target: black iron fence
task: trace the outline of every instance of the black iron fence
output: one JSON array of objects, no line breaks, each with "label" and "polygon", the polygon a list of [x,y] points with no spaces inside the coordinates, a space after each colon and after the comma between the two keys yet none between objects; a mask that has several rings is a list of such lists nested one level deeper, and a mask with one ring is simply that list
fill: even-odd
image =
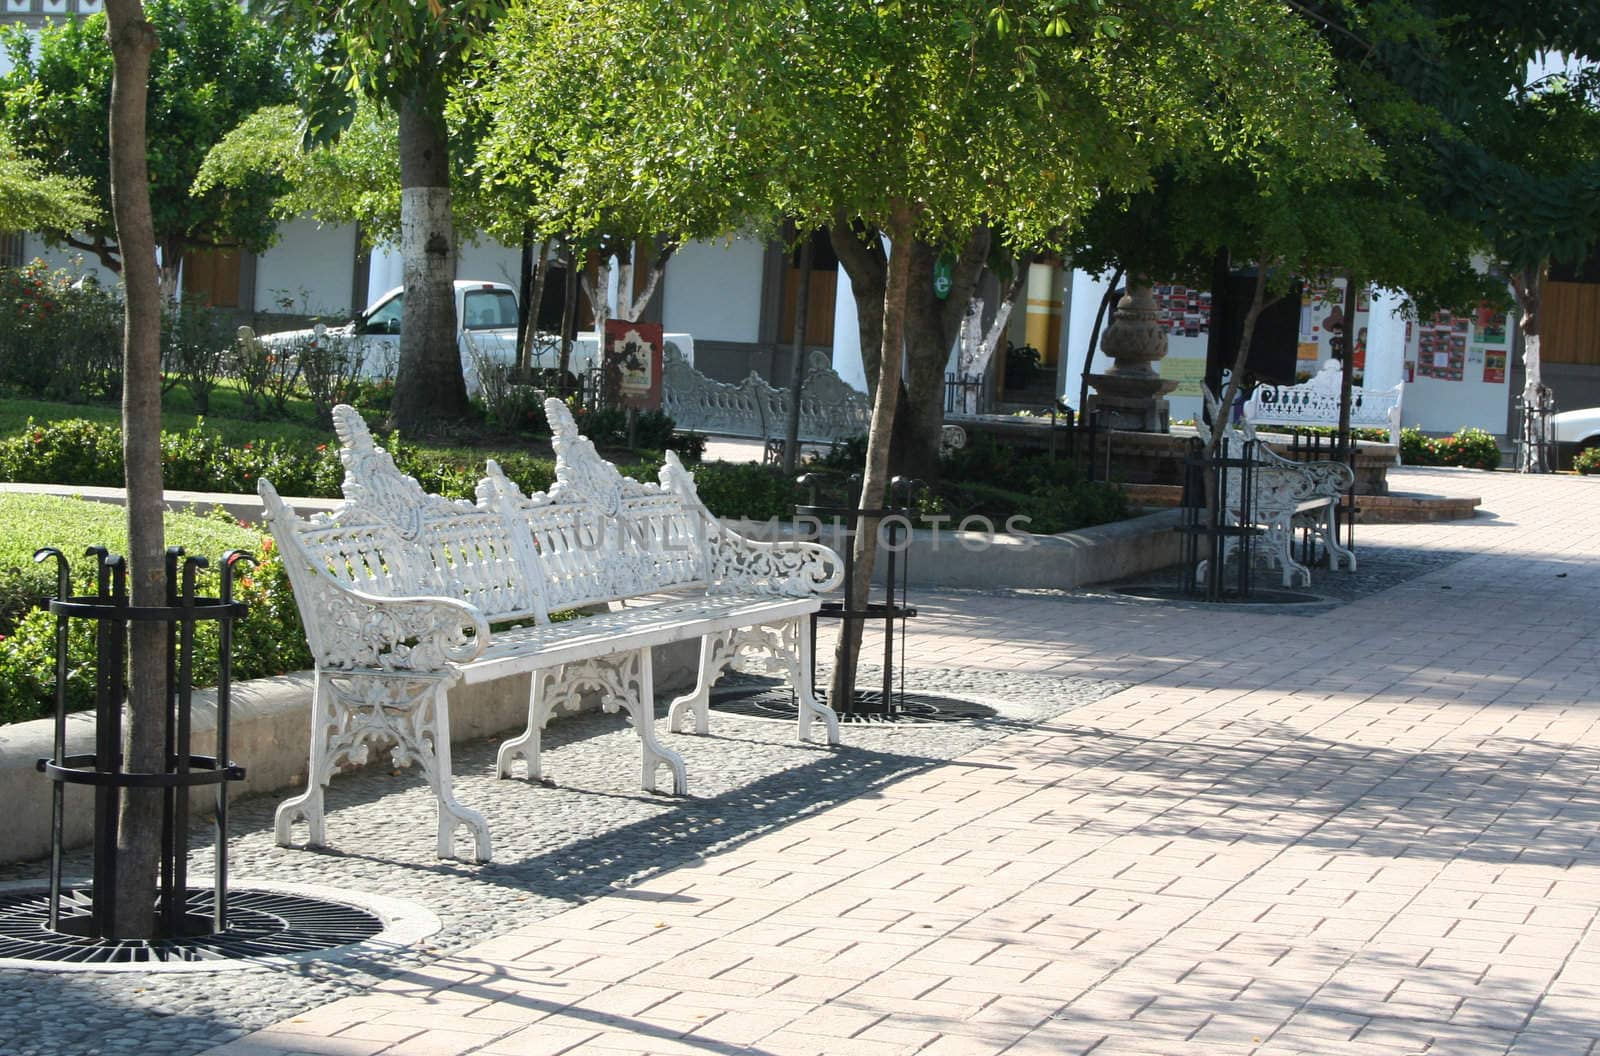
[{"label": "black iron fence", "polygon": [[945,379],[945,414],[980,414],[985,412],[984,395],[984,380],[981,374],[962,374],[948,372]]}]

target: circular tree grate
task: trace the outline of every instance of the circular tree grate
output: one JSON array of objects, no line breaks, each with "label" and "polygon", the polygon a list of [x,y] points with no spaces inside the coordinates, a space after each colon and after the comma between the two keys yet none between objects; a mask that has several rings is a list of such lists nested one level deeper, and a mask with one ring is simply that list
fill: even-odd
[{"label": "circular tree grate", "polygon": [[[854,695],[854,709],[839,711],[839,722],[846,724],[919,724],[976,720],[996,717],[998,713],[993,707],[966,700],[911,689],[895,695],[896,709],[891,712],[884,705],[881,690],[857,689]],[[712,690],[711,706],[720,711],[763,719],[796,721],[798,711],[792,689],[784,683],[747,676],[729,679]],[[817,696],[826,704],[827,692],[818,689]]]},{"label": "circular tree grate", "polygon": [[[97,939],[74,933],[84,929],[92,907],[88,890],[79,887],[62,891],[60,930],[49,929],[49,891],[36,889],[0,893],[0,959],[15,967],[160,968],[210,965],[214,962],[246,962],[326,951],[371,939],[385,931],[385,922],[374,911],[307,894],[247,889],[229,892],[227,929],[223,932],[154,941]],[[213,907],[213,891],[209,888],[189,890],[186,909],[190,915],[208,919]]]}]

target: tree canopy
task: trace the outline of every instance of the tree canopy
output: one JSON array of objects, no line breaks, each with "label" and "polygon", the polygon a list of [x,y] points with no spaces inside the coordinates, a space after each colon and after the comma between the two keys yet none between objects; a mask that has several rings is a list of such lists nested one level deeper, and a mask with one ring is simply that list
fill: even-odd
[{"label": "tree canopy", "polygon": [[0,135],[0,230],[21,231],[39,230],[76,231],[88,228],[100,219],[100,208],[89,181],[50,172],[42,163],[22,155],[8,137]]},{"label": "tree canopy", "polygon": [[[156,239],[170,270],[188,249],[235,245],[258,250],[270,244],[276,226],[270,205],[282,188],[265,179],[191,196],[189,190],[210,146],[262,105],[288,101],[292,95],[277,36],[228,0],[151,0],[144,12],[158,39],[149,70],[148,151]],[[46,26],[35,45],[20,27],[6,28],[3,40],[13,70],[0,77],[0,123],[23,156],[92,187],[99,212],[84,223],[42,223],[38,228],[53,239],[95,253],[109,269],[121,270],[120,253],[111,216],[107,116],[111,96],[112,54],[106,43],[106,16],[96,15]]]}]

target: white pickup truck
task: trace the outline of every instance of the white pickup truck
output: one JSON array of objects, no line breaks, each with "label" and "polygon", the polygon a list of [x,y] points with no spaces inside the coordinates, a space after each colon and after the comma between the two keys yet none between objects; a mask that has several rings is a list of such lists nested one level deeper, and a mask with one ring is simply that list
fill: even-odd
[{"label": "white pickup truck", "polygon": [[[469,393],[478,390],[476,364],[480,359],[508,363],[515,362],[518,309],[516,295],[511,287],[499,282],[458,280],[454,284],[458,347]],[[361,373],[367,377],[392,377],[398,365],[404,294],[404,288],[394,288],[380,297],[355,319],[345,325],[272,333],[259,337],[263,345],[291,350],[316,346],[319,341],[330,339],[347,342],[361,356]]]}]

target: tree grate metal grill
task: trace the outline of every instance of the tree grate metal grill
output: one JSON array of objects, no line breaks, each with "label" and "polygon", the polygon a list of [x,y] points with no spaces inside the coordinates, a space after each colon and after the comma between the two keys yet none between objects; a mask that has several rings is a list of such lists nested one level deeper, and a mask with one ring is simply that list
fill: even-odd
[{"label": "tree grate metal grill", "polygon": [[[148,941],[101,939],[77,932],[88,932],[92,911],[91,893],[85,888],[62,889],[59,929],[49,929],[49,893],[45,890],[0,894],[0,960],[39,964],[117,967],[144,966],[152,969],[181,963],[243,961],[325,951],[371,939],[385,929],[382,919],[367,910],[306,895],[244,890],[229,893],[227,927],[224,931]],[[214,890],[192,888],[187,891],[186,916],[208,922],[213,911]]]},{"label": "tree grate metal grill", "polygon": [[[852,709],[836,709],[841,725],[920,724],[969,721],[995,718],[999,712],[987,705],[944,695],[908,690],[893,693],[893,701],[887,706],[880,691],[857,689]],[[740,678],[736,676],[725,680],[712,691],[710,705],[716,710],[748,717],[794,722],[797,717],[797,706],[792,689],[787,684],[751,677]],[[826,692],[819,689],[816,695],[828,704]]]}]

